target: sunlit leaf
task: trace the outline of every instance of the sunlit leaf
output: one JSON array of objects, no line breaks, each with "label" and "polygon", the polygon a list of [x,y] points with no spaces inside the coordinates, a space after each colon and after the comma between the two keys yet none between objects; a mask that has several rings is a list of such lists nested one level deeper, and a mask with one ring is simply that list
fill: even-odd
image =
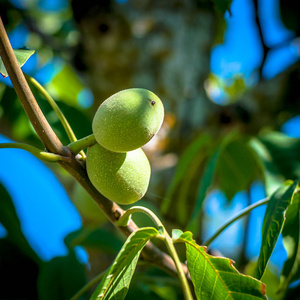
[{"label": "sunlit leaf", "polygon": [[240,99],[241,95],[246,91],[246,86],[244,78],[241,76],[236,76],[235,75],[234,80],[230,85],[224,85],[224,91],[228,94],[231,103],[235,102],[235,100]]},{"label": "sunlit leaf", "polygon": [[286,214],[286,220],[282,232],[283,240],[283,244],[286,250],[287,254],[287,259],[284,264],[281,274],[279,291],[287,289],[288,285],[299,279],[300,279],[300,210],[300,194],[298,190],[294,195],[292,204],[289,207]]},{"label": "sunlit leaf", "polygon": [[206,248],[202,246],[197,245],[195,241],[193,240],[191,232],[185,232],[176,240],[179,242],[184,242],[186,245],[186,255],[188,268],[194,287],[197,299],[255,299],[268,299],[265,295],[265,284],[250,276],[244,275],[238,272],[233,265],[233,261],[227,258],[212,256],[206,253]]},{"label": "sunlit leaf", "polygon": [[276,244],[283,227],[285,219],[285,215],[288,208],[292,200],[292,197],[298,183],[294,182],[288,181],[279,188],[271,197],[268,203],[263,223],[262,232],[262,242],[256,270],[255,277],[259,279],[262,277],[267,266],[268,262]]},{"label": "sunlit leaf", "polygon": [[109,299],[120,300],[124,299],[126,295],[141,252],[144,247],[149,240],[154,237],[158,235],[158,231],[154,228],[150,227],[146,227],[138,230],[134,232],[129,236],[112,265],[105,275],[93,294],[90,300],[100,300]]},{"label": "sunlit leaf", "polygon": [[47,90],[57,98],[72,106],[78,107],[77,97],[82,90],[83,86],[75,72],[70,65],[66,64],[61,71],[52,78],[51,82],[47,84]]},{"label": "sunlit leaf", "polygon": [[[30,56],[34,54],[35,50],[20,49],[16,49],[14,50],[13,50],[15,54],[17,60],[20,67],[22,67],[30,57]],[[8,76],[8,74],[5,67],[1,57],[0,58],[0,72],[1,74],[4,78]]]},{"label": "sunlit leaf", "polygon": [[183,233],[183,231],[179,229],[173,229],[172,232],[172,238],[173,240],[177,240]]}]

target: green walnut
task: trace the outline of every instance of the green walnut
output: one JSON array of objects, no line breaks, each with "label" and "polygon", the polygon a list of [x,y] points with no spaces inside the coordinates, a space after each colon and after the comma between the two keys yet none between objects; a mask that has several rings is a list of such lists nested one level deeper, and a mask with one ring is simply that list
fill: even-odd
[{"label": "green walnut", "polygon": [[150,165],[148,159],[141,148],[125,153],[118,153],[107,150],[97,143],[94,145],[88,148],[86,162],[86,166],[89,179],[99,192],[109,199],[119,204],[130,204],[139,200],[143,197],[147,190],[149,183],[151,171]]},{"label": "green walnut", "polygon": [[121,91],[111,96],[100,105],[94,117],[92,124],[93,133],[97,142],[105,148],[111,151],[118,152],[125,152],[134,150],[146,144],[157,132],[160,128],[162,124],[164,116],[164,108],[162,102],[155,94],[148,90],[144,89],[135,88]]}]

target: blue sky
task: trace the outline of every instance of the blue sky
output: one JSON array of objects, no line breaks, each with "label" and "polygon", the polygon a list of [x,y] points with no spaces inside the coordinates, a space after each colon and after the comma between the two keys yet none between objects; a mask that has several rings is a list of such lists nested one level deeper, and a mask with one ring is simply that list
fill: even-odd
[{"label": "blue sky", "polygon": [[[255,21],[253,0],[233,0],[231,8],[232,16],[227,13],[225,15],[227,26],[224,38],[224,43],[213,48],[211,56],[211,71],[215,74],[225,79],[230,78],[237,74],[242,74],[247,78],[254,75],[255,71],[260,65],[263,56],[259,33]],[[287,40],[294,37],[294,33],[286,29],[280,19],[278,0],[263,0],[258,2],[261,4],[259,13],[262,18],[262,27],[265,43],[269,46],[278,45]],[[291,43],[287,44],[269,53],[263,72],[264,78],[272,78],[284,70],[298,59],[299,59]]]},{"label": "blue sky", "polygon": [[[64,237],[69,233],[81,227],[81,218],[75,207],[71,202],[64,188],[50,169],[42,162],[26,151],[15,149],[0,149],[0,162],[1,166],[0,171],[0,181],[5,187],[9,193],[15,205],[16,211],[21,223],[22,230],[32,248],[37,252],[42,259],[49,260],[56,256],[67,254],[67,249],[63,242]],[[0,134],[0,143],[12,142]],[[6,232],[2,226],[0,226],[0,236],[5,236]]]}]

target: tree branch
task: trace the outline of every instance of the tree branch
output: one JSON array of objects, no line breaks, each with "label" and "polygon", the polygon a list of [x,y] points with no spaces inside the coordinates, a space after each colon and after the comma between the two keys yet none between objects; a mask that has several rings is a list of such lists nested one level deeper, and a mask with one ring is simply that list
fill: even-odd
[{"label": "tree branch", "polygon": [[259,76],[261,79],[262,75],[262,71],[268,54],[270,50],[270,46],[269,48],[265,43],[262,30],[261,23],[259,16],[258,9],[258,0],[253,0],[255,11],[255,19],[259,33],[260,38],[263,49],[263,56],[262,61],[258,70],[259,72]]},{"label": "tree branch", "polygon": [[[71,175],[77,180],[96,202],[106,215],[111,222],[121,231],[128,236],[139,227],[131,220],[126,227],[119,227],[115,224],[123,214],[124,210],[120,208],[117,204],[107,199],[97,191],[90,181],[87,175],[85,165],[72,154],[69,148],[63,146],[41,111],[19,66],[7,36],[4,26],[0,16],[0,55],[23,107],[36,131],[46,148],[51,152],[70,157],[70,161],[66,162],[59,162],[60,166],[64,168]],[[172,275],[177,276],[176,267],[171,257],[157,248],[150,241],[145,247],[142,253],[143,258]],[[188,275],[187,267],[183,264],[184,271]]]}]

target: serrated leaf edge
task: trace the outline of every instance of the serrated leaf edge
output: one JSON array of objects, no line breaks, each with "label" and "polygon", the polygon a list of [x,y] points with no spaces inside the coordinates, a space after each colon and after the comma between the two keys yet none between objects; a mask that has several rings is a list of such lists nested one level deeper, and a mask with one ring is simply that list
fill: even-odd
[{"label": "serrated leaf edge", "polygon": [[[235,299],[230,295],[234,293],[228,291],[228,290],[226,285],[220,276],[220,272],[214,268],[214,267],[207,258],[207,256],[211,256],[211,257],[216,258],[227,260],[230,262],[230,266],[234,269],[233,270],[237,272],[236,275],[238,275],[249,278],[258,282],[261,284],[261,292],[264,297],[266,294],[266,285],[259,280],[249,275],[246,275],[241,273],[234,267],[234,263],[235,263],[232,259],[220,256],[213,256],[210,255],[206,252],[207,248],[206,246],[202,246],[198,245],[194,239],[192,239],[192,233],[190,232],[185,232],[182,234],[186,234],[189,233],[190,240],[183,239],[179,237],[177,240],[188,244],[198,250],[205,259],[216,273],[216,275],[222,283],[226,290],[227,290],[229,295],[231,299]],[[258,299],[262,299],[257,297],[252,295],[252,297],[254,297]],[[243,295],[249,295],[247,294],[239,293]],[[202,254],[205,253],[205,255]],[[225,273],[227,272],[222,272]]]}]

